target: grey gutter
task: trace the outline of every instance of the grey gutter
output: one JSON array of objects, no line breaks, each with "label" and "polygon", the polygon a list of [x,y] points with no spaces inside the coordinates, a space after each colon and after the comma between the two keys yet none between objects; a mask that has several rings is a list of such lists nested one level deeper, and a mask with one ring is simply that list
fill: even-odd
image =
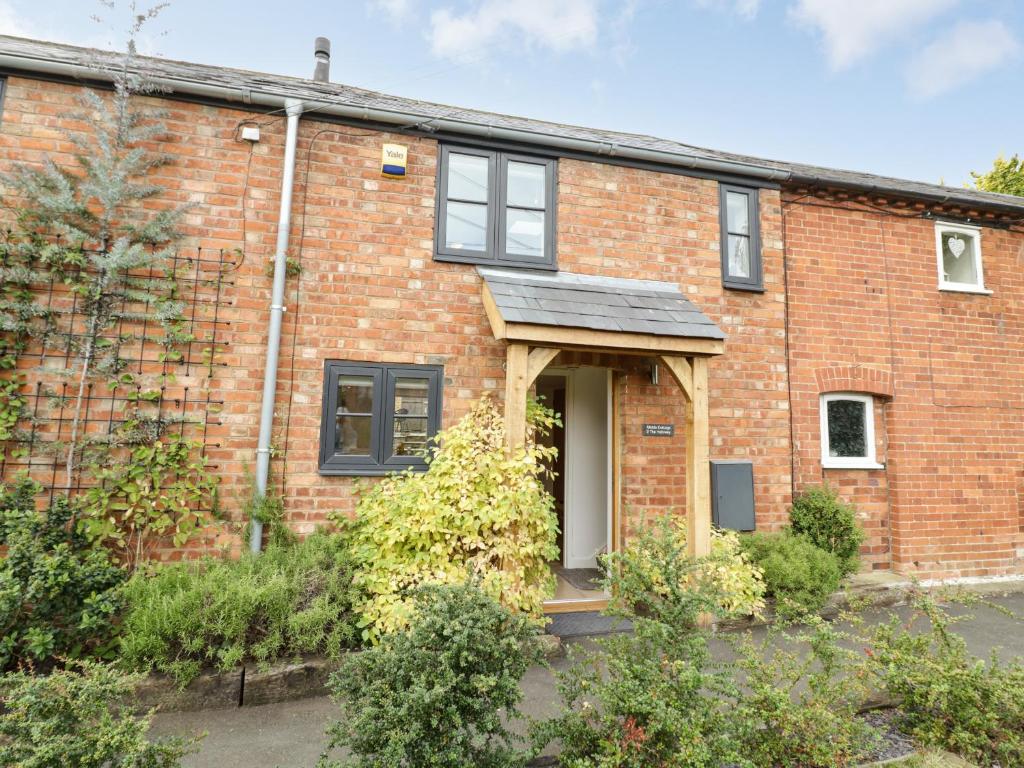
[{"label": "grey gutter", "polygon": [[[432,130],[450,132],[496,140],[537,144],[561,149],[648,162],[655,162],[697,170],[779,182],[788,180],[791,174],[786,170],[753,164],[700,157],[689,153],[652,150],[601,141],[554,136],[540,131],[496,127],[487,123],[432,117],[428,115],[357,106],[315,99],[302,99],[305,111],[343,118],[397,125],[409,128],[427,126]],[[181,78],[160,76],[151,78],[154,84],[171,92],[231,102],[282,109],[295,97],[288,97],[264,90],[250,90],[217,85]],[[84,80],[96,80],[99,72],[87,66],[26,55],[18,55],[0,52],[0,67]],[[315,109],[308,109],[311,104],[317,105]]]}]

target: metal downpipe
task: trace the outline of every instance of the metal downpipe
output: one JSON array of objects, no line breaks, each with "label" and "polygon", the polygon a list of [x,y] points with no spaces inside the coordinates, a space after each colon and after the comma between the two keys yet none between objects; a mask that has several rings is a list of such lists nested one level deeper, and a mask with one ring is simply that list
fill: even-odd
[{"label": "metal downpipe", "polygon": [[[274,262],[273,281],[268,329],[266,358],[258,440],[256,452],[256,491],[258,498],[266,495],[269,475],[272,433],[275,405],[282,322],[285,309],[284,298],[287,268],[287,259],[296,159],[296,149],[299,119],[303,109],[302,101],[288,99],[285,104],[287,117],[285,147],[280,206]],[[262,521],[252,518],[250,522],[249,548],[256,555],[261,549],[263,528]]]}]

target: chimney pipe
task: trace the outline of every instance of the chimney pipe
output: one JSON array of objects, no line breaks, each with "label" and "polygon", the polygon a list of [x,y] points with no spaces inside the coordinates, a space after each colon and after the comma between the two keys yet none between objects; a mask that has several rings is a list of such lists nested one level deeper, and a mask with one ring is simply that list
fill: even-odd
[{"label": "chimney pipe", "polygon": [[317,37],[315,41],[315,57],[316,63],[313,77],[314,81],[326,83],[330,81],[330,51],[331,45],[329,39],[324,37]]}]

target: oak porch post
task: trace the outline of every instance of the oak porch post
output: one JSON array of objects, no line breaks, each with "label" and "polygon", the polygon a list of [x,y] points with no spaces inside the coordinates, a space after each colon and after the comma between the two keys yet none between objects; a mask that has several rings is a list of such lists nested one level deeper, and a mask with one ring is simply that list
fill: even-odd
[{"label": "oak porch post", "polygon": [[529,346],[522,343],[509,343],[507,350],[506,375],[505,413],[506,444],[509,449],[514,450],[525,445],[526,429],[526,410],[527,392],[530,384],[528,374]]},{"label": "oak porch post", "polygon": [[711,512],[709,453],[710,438],[709,421],[707,358],[694,356],[690,361],[692,372],[692,386],[687,411],[687,504],[688,544],[691,556],[702,557],[710,554]]}]

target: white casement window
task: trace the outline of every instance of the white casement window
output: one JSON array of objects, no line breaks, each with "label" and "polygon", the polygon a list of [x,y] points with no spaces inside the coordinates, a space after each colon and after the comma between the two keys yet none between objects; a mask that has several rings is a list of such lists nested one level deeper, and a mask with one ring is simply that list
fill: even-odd
[{"label": "white casement window", "polygon": [[981,229],[966,225],[937,222],[935,226],[939,289],[944,290],[978,293],[992,293],[985,288],[983,275]]},{"label": "white casement window", "polygon": [[876,459],[874,425],[874,402],[870,395],[835,393],[821,395],[820,410],[822,465],[826,468],[852,468],[873,469],[882,468]]}]

